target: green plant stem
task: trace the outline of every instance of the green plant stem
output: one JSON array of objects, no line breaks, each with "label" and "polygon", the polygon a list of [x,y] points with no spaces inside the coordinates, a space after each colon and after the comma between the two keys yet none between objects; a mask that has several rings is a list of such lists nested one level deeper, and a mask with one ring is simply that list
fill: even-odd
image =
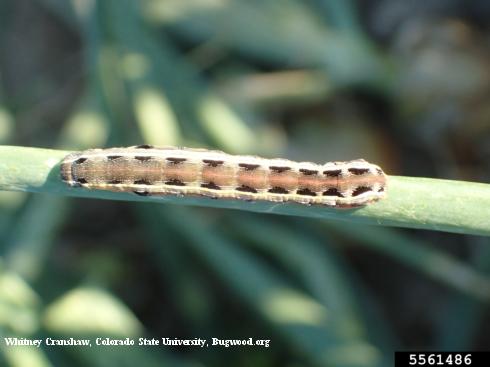
[{"label": "green plant stem", "polygon": [[229,200],[213,200],[208,198],[192,197],[140,197],[130,193],[120,193],[72,188],[62,182],[59,176],[59,164],[68,151],[9,146],[0,146],[0,190],[42,192],[58,195],[132,201],[161,202],[179,204],[226,208],[268,213],[358,222],[381,225],[425,229],[479,235],[490,235],[490,185],[478,183],[412,177],[390,176],[388,180],[387,198],[379,202],[356,209],[335,209],[317,206],[308,206],[291,203],[250,202]]}]

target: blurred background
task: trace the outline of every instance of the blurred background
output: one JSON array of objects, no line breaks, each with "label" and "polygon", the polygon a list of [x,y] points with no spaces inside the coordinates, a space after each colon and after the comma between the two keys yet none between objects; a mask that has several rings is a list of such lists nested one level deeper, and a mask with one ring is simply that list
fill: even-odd
[{"label": "blurred background", "polygon": [[[381,165],[388,174],[488,182],[490,178],[490,2],[483,0],[431,0],[412,2],[401,0],[140,0],[0,0],[0,144],[75,150],[97,147],[147,144],[214,148],[237,154],[243,153],[319,162],[363,158]],[[392,366],[393,350],[489,350],[490,244],[487,238],[204,208],[80,199],[14,192],[0,192],[0,365],[11,366],[370,366]],[[74,347],[8,348],[3,342],[4,335],[29,338],[110,337],[271,339],[270,347],[176,347],[78,348]]]}]

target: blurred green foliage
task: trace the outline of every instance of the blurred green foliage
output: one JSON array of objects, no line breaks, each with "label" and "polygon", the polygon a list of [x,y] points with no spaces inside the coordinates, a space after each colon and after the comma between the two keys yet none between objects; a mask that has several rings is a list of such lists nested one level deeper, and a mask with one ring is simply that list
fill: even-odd
[{"label": "blurred green foliage", "polygon": [[[344,1],[336,0],[185,0],[90,0],[5,0],[0,2],[0,143],[72,150],[92,147],[133,145],[141,143],[219,148],[227,151],[323,162],[363,157],[379,164],[390,174],[435,177],[488,182],[489,92],[489,60],[488,32],[481,24],[483,1],[476,1],[464,11],[453,3],[437,7],[429,1],[417,6],[401,0]],[[219,209],[81,199],[0,191],[0,364],[8,366],[251,366],[390,366],[395,349],[484,349],[490,346],[485,326],[488,319],[490,248],[487,238],[434,232],[409,231],[296,217],[281,217]],[[271,348],[123,347],[6,347],[3,336],[34,338],[117,337],[271,339]],[[485,221],[480,210],[475,204],[474,220]],[[463,201],[469,194],[463,190],[458,197]]]}]

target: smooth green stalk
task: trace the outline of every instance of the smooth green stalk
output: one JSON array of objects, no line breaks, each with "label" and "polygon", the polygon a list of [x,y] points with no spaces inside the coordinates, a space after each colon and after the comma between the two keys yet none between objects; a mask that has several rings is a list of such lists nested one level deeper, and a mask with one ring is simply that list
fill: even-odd
[{"label": "smooth green stalk", "polygon": [[68,152],[64,151],[10,146],[1,146],[0,151],[0,190],[42,192],[58,195],[133,201],[159,202],[235,209],[268,213],[359,222],[382,225],[415,228],[481,235],[490,235],[490,185],[478,183],[422,178],[389,176],[387,198],[377,203],[360,208],[347,210],[287,203],[250,202],[229,200],[213,200],[208,198],[190,197],[139,197],[131,193],[119,193],[71,188],[61,181],[59,175],[59,163]]}]

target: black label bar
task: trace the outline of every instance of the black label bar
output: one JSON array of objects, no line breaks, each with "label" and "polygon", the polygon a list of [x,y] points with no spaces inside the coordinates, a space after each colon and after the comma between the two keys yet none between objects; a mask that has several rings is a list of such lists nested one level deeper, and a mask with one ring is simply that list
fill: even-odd
[{"label": "black label bar", "polygon": [[459,366],[464,367],[468,366],[475,367],[490,367],[490,351],[465,352],[419,351],[401,351],[399,352],[395,352],[395,367],[444,367],[448,366],[455,367]]}]

